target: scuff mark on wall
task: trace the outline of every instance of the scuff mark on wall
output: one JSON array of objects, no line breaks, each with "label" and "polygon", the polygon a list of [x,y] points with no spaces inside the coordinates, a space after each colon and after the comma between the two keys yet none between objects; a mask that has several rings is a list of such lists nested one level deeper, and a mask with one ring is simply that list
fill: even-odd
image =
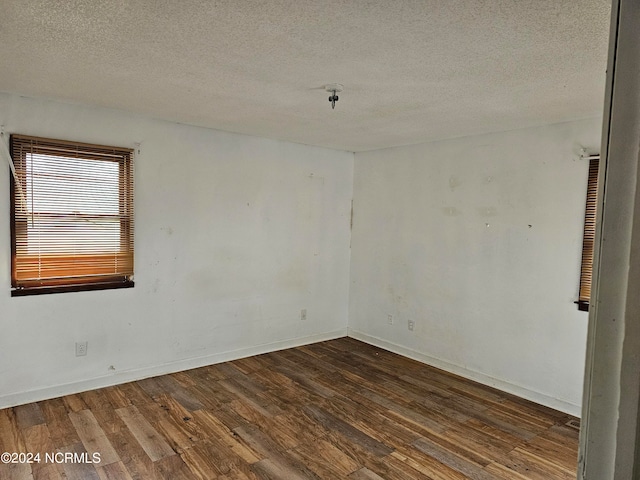
[{"label": "scuff mark on wall", "polygon": [[449,185],[450,189],[452,192],[456,190],[462,183],[458,178],[457,176],[453,175],[449,178]]},{"label": "scuff mark on wall", "polygon": [[451,216],[452,217],[462,215],[462,212],[455,207],[443,207],[442,209],[443,213],[447,216]]},{"label": "scuff mark on wall", "polygon": [[479,207],[477,210],[479,215],[485,217],[489,217],[496,216],[497,214],[497,210],[495,207],[491,206],[492,207]]}]

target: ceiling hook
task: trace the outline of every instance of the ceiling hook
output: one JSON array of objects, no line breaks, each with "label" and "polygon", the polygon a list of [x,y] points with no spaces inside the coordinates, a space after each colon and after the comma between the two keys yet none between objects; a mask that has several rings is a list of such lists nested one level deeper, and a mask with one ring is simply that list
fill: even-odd
[{"label": "ceiling hook", "polygon": [[343,86],[342,84],[332,83],[334,84],[329,84],[325,85],[325,90],[330,93],[332,94],[328,99],[332,106],[332,109],[335,109],[335,104],[339,99],[339,98],[337,94],[343,90]]}]

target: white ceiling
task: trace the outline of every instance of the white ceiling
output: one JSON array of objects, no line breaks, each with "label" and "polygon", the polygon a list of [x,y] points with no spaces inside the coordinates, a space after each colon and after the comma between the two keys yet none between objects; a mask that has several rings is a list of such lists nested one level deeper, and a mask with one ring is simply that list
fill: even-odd
[{"label": "white ceiling", "polygon": [[[602,109],[607,48],[610,1],[600,0],[191,0],[1,0],[0,11],[0,91],[121,109],[159,118],[217,129],[353,151],[361,151],[433,140],[552,123],[598,115]],[[322,85],[341,82],[345,87],[333,111]]]}]

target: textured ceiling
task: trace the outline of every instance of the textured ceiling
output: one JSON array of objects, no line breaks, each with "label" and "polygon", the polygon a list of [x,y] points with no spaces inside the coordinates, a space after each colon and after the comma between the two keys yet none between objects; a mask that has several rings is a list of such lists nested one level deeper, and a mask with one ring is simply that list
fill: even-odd
[{"label": "textured ceiling", "polygon": [[[558,122],[600,114],[603,102],[610,1],[600,0],[278,0],[268,1],[218,0],[2,0],[0,18],[0,91],[121,109],[159,118],[217,129],[353,151],[361,151],[433,140]],[[334,111],[322,86],[337,81],[345,86]]]}]

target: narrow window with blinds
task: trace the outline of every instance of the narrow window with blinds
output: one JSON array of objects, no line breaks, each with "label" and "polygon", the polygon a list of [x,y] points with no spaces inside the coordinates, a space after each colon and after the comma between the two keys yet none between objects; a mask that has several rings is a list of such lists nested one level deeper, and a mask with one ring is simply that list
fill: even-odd
[{"label": "narrow window with blinds", "polygon": [[133,287],[134,245],[133,238],[133,150],[26,136],[13,134],[11,138],[11,152],[17,176],[11,184],[12,296],[46,293]]},{"label": "narrow window with blinds", "polygon": [[597,202],[599,159],[590,159],[588,178],[587,194],[584,227],[579,295],[577,303],[579,310],[588,311],[591,293],[596,226]]}]

